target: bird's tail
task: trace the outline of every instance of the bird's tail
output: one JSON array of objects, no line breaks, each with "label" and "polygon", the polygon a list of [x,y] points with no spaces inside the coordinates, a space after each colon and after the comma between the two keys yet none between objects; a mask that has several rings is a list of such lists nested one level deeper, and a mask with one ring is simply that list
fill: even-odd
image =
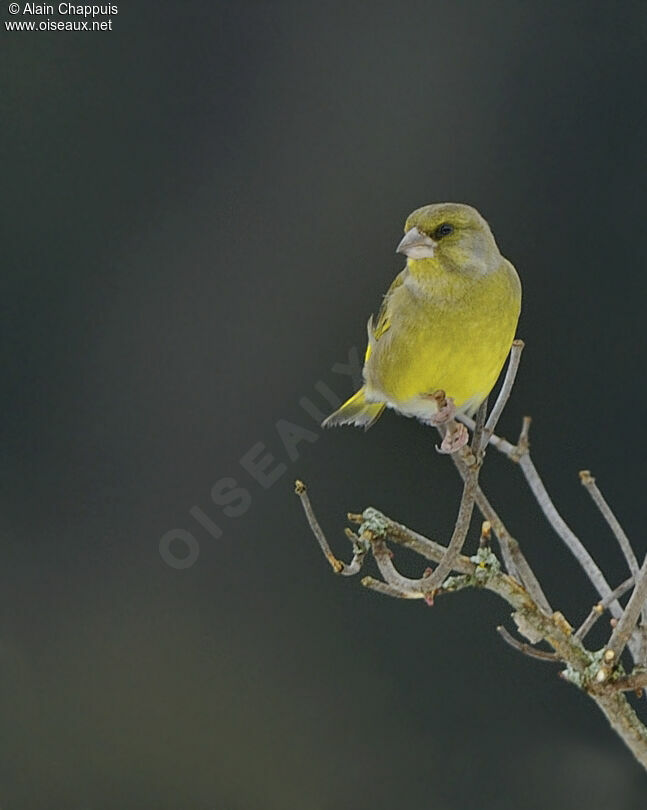
[{"label": "bird's tail", "polygon": [[370,403],[366,401],[365,394],[365,387],[362,387],[337,410],[325,419],[322,424],[323,427],[331,427],[348,424],[362,427],[366,430],[378,419],[385,407],[385,403]]}]

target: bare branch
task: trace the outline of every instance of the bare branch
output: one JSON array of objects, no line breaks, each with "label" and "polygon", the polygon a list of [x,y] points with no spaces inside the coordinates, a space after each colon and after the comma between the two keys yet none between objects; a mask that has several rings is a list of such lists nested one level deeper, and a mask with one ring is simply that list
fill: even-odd
[{"label": "bare branch", "polygon": [[[559,659],[567,665],[563,677],[587,691],[605,715],[613,728],[626,744],[640,763],[647,769],[647,730],[640,721],[620,689],[614,690],[609,683],[602,683],[594,675],[593,664],[597,659],[583,647],[580,640],[559,613],[549,615],[541,609],[522,585],[510,576],[499,571],[497,565],[483,563],[477,564],[460,554],[455,557],[454,570],[461,570],[472,583],[496,593],[513,607],[516,615],[522,619],[525,626],[550,645]],[[391,582],[381,583],[369,577],[363,579],[361,584],[390,596],[405,598],[423,598],[427,595],[416,590],[421,583],[427,582],[427,578],[411,581],[401,576],[394,568],[384,541],[389,539],[409,548],[424,548],[427,556],[444,560],[447,556],[441,546],[389,518],[377,510],[370,508],[363,511],[363,536],[368,531],[372,532],[371,545],[374,550],[377,542],[378,556],[383,574],[387,574]],[[353,514],[352,518],[356,523],[360,516]]]},{"label": "bare branch", "polygon": [[647,669],[641,668],[636,668],[633,672],[628,675],[620,677],[608,683],[609,688],[615,691],[634,691],[641,692],[647,685]]},{"label": "bare branch", "polygon": [[424,579],[414,580],[401,575],[393,565],[391,553],[383,539],[370,537],[373,554],[379,569],[386,583],[396,590],[400,592],[403,598],[414,599],[421,599],[425,597],[423,589]]},{"label": "bare branch", "polygon": [[634,589],[621,617],[613,631],[605,652],[605,659],[614,665],[618,662],[625,647],[632,635],[642,609],[647,601],[647,555],[646,555],[637,577]]},{"label": "bare branch", "polygon": [[426,580],[426,591],[430,593],[439,588],[443,581],[452,570],[465,542],[473,511],[479,471],[478,467],[474,469],[469,469],[466,475],[459,509],[454,529],[445,554],[433,572]]},{"label": "bare branch", "polygon": [[[479,407],[470,449],[463,447],[460,452],[451,454],[456,464],[460,464],[465,472],[463,479],[464,485],[460,505],[453,532],[445,553],[440,560],[436,569],[428,576],[424,578],[423,592],[430,596],[439,588],[446,577],[455,568],[455,562],[461,552],[465,542],[473,511],[478,481],[481,438],[487,407],[487,398]],[[437,401],[439,408],[447,404],[444,392],[438,390],[437,395],[442,395],[442,400]],[[456,422],[452,419],[447,423],[446,430],[450,431],[456,428]],[[442,427],[438,426],[439,434],[443,434]]]},{"label": "bare branch", "polygon": [[[603,600],[612,591],[600,569],[582,543],[566,523],[557,510],[544,485],[531,459],[528,447],[528,433],[531,420],[527,416],[524,420],[518,444],[514,445],[493,433],[488,442],[512,460],[518,462],[529,486],[542,511],[555,531],[576,558]],[[618,618],[622,613],[622,606],[615,600],[610,606],[611,613]],[[474,428],[473,420],[463,417],[458,417],[469,427]]]},{"label": "bare branch", "polygon": [[341,575],[351,576],[357,574],[361,570],[364,560],[369,548],[367,543],[360,538],[350,529],[346,527],[345,534],[352,544],[353,552],[353,557],[350,564],[346,565]]},{"label": "bare branch", "polygon": [[[518,567],[511,549],[510,541],[512,538],[507,534],[494,529],[494,533],[498,543],[505,569],[510,575],[514,577],[524,585],[524,580]],[[482,515],[487,514],[487,508],[484,504],[488,502],[480,487],[477,493],[476,503]]]},{"label": "bare branch", "polygon": [[[404,547],[408,548],[433,562],[438,562],[446,555],[446,547],[388,518],[376,509],[369,507],[361,514],[348,513],[348,517],[352,522],[364,524],[371,531],[384,534],[388,540]],[[461,573],[472,573],[474,566],[467,557],[460,555],[453,564],[453,570]]]},{"label": "bare branch", "polygon": [[[543,513],[555,531],[578,561],[602,599],[608,596],[612,591],[604,575],[583,544],[566,523],[557,510],[544,485],[533,463],[529,453],[524,453],[519,460],[519,464],[529,486]],[[610,604],[610,610],[614,616],[619,617],[623,611],[619,602],[615,601]]]},{"label": "bare branch", "polygon": [[[505,439],[495,434],[493,434],[489,437],[488,444],[491,445],[500,452],[508,457],[513,458],[516,451],[516,446]],[[464,414],[458,413],[456,415],[456,419],[466,425],[470,430],[474,431],[475,427],[475,421]]]},{"label": "bare branch", "polygon": [[560,660],[555,653],[538,649],[529,644],[516,639],[504,626],[500,625],[495,628],[505,642],[518,651],[527,656],[538,660],[555,662]]},{"label": "bare branch", "polygon": [[590,691],[591,695],[604,714],[613,729],[625,743],[640,764],[647,770],[647,730],[637,717],[635,712],[622,692],[608,689],[598,692]]},{"label": "bare branch", "polygon": [[[502,520],[491,504],[480,486],[476,490],[476,504],[484,518],[490,522],[499,542],[503,559],[507,569],[511,575],[516,576],[525,587],[540,607],[548,613],[552,613],[552,609],[532,569],[521,551],[519,544],[507,529]],[[465,466],[456,456],[452,456],[456,467],[464,480],[467,473]]]},{"label": "bare branch", "polygon": [[395,598],[419,598],[418,596],[410,597],[402,592],[381,580],[376,579],[370,576],[364,576],[361,581],[361,585],[367,588],[375,591],[383,595]]},{"label": "bare branch", "polygon": [[476,414],[475,425],[472,438],[471,447],[474,459],[474,463],[481,463],[483,456],[483,451],[487,443],[487,440],[484,435],[487,413],[488,401],[487,396],[479,407]]},{"label": "bare branch", "polygon": [[638,647],[638,651],[635,660],[638,666],[647,667],[647,625],[644,618],[646,607],[643,607],[643,618],[638,628],[640,640]]},{"label": "bare branch", "polygon": [[366,549],[362,549],[359,545],[355,547],[352,561],[348,565],[335,557],[320,526],[310,502],[305,484],[301,481],[297,480],[295,483],[295,492],[298,496],[300,500],[310,527],[331,567],[335,573],[347,576],[355,575],[360,569],[366,553]]},{"label": "bare branch", "polygon": [[[522,419],[522,424],[515,451],[515,458],[521,454],[528,453],[530,445],[529,440],[529,432],[532,421],[531,417],[526,415]],[[513,460],[518,460],[517,457]]]},{"label": "bare branch", "polygon": [[481,489],[479,488],[476,497],[477,506],[487,520],[491,523],[500,545],[504,559],[508,568],[512,567],[511,574],[516,571],[521,582],[540,607],[548,613],[552,613],[552,609],[533,571],[522,552],[518,542],[509,532]]},{"label": "bare branch", "polygon": [[612,531],[618,542],[629,568],[631,574],[635,576],[639,569],[639,565],[628,538],[622,527],[598,487],[595,479],[591,474],[589,470],[581,470],[579,474],[581,482],[588,492]]},{"label": "bare branch", "polygon": [[[647,730],[621,692],[611,690],[608,686],[591,678],[593,655],[584,649],[580,641],[569,629],[561,614],[546,615],[538,606],[523,587],[510,576],[490,569],[480,582],[481,586],[497,594],[515,608],[516,612],[523,616],[524,622],[551,646],[559,659],[567,664],[565,678],[586,689],[602,711],[613,728],[626,744],[640,763],[647,769]],[[391,520],[379,513],[383,521],[385,537]],[[397,524],[400,537],[408,532],[407,527]],[[477,567],[473,565],[472,569],[475,573]],[[458,558],[468,563],[466,558]]]},{"label": "bare branch", "polygon": [[480,452],[486,446],[493,434],[507,402],[510,396],[517,374],[524,345],[523,340],[514,340],[510,352],[505,378],[494,406],[490,414],[484,429],[482,439],[476,449]]},{"label": "bare branch", "polygon": [[591,610],[590,614],[574,635],[582,641],[590,631],[596,622],[608,607],[611,602],[617,600],[632,587],[634,583],[634,577],[631,576],[617,587],[604,599],[596,604]]},{"label": "bare branch", "polygon": [[[513,619],[530,644],[513,637],[504,627],[497,628],[506,642],[523,654],[546,661],[559,661],[567,666],[561,675],[590,695],[640,763],[647,769],[647,728],[642,724],[623,693],[627,691],[641,691],[647,684],[647,669],[643,665],[647,650],[647,557],[636,575],[637,562],[627,537],[587,471],[580,477],[616,536],[633,576],[612,591],[600,568],[558,512],[532,461],[529,449],[530,418],[525,416],[517,444],[512,444],[494,433],[498,420],[510,395],[524,343],[516,341],[511,350],[506,376],[491,415],[486,421],[487,402],[483,402],[475,421],[456,414],[456,418],[473,429],[471,446],[466,445],[467,431],[449,415],[443,414],[444,426],[438,425],[443,438],[441,450],[450,454],[463,480],[462,496],[452,536],[447,548],[409,529],[370,507],[359,514],[349,514],[350,521],[361,525],[359,536],[347,529],[347,536],[353,545],[354,554],[350,565],[336,559],[316,518],[302,482],[295,486],[310,526],[334,572],[350,575],[359,572],[369,546],[384,581],[365,576],[361,584],[390,597],[431,601],[437,592],[452,592],[467,587],[480,587],[494,592],[514,608]],[[561,612],[552,612],[540,584],[522,552],[479,485],[478,477],[487,443],[520,465],[526,482],[551,526],[576,558],[602,598],[576,633]],[[399,544],[438,564],[434,570],[428,569],[419,580],[403,576],[394,565],[388,542]],[[614,629],[606,649],[591,653],[581,642],[606,608],[612,613]],[[477,552],[470,559],[462,554],[475,503],[485,519]],[[638,665],[630,675],[624,675],[618,661],[628,644]],[[509,574],[502,573],[499,561],[489,548],[492,529],[497,536]],[[634,590],[624,610],[618,599],[634,584]],[[535,642],[545,641],[553,651],[536,649]],[[445,409],[450,404],[441,390],[434,393],[443,399]],[[635,628],[642,609],[643,624]]]},{"label": "bare branch", "polygon": [[[578,561],[597,591],[603,601],[614,594],[602,572],[580,540],[562,518],[549,495],[532,461],[529,450],[528,432],[530,425],[530,417],[525,417],[517,446],[494,435],[490,439],[490,444],[514,461],[518,463],[530,488],[542,511],[552,527]],[[619,620],[623,613],[622,605],[615,598],[608,603],[610,613]],[[631,637],[628,642],[634,658],[641,664],[640,641]],[[473,420],[461,419],[467,426],[473,425]]]},{"label": "bare branch", "polygon": [[[522,552],[518,542],[515,538],[508,536],[505,541],[509,554],[513,561],[515,567],[519,574],[520,580],[531,596],[537,603],[541,609],[548,613],[553,613],[552,609],[531,567]],[[502,538],[497,533],[500,543]]]},{"label": "bare branch", "polygon": [[471,446],[471,453],[467,452],[462,455],[462,462],[465,467],[464,486],[456,522],[446,553],[428,579],[427,590],[431,594],[438,589],[454,566],[454,562],[461,552],[465,542],[473,511],[477,488],[481,453],[481,443],[487,409],[487,397],[481,404],[478,410]]}]

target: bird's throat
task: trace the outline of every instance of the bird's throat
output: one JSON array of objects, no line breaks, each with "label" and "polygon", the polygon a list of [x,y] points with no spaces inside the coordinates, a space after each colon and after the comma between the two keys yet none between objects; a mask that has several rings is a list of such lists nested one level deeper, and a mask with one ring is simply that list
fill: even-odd
[{"label": "bird's throat", "polygon": [[408,277],[405,282],[410,291],[418,297],[430,297],[437,300],[442,299],[459,300],[468,288],[471,280],[464,274],[456,271],[446,264],[436,259],[409,259],[407,263]]}]

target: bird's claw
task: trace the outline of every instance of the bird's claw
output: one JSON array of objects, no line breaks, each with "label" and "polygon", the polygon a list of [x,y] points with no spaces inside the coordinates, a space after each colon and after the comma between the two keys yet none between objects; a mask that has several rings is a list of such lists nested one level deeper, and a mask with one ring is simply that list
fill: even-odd
[{"label": "bird's claw", "polygon": [[452,454],[457,452],[469,442],[469,432],[463,423],[455,423],[454,430],[448,430],[445,435],[440,446],[436,448],[439,453],[446,454]]}]

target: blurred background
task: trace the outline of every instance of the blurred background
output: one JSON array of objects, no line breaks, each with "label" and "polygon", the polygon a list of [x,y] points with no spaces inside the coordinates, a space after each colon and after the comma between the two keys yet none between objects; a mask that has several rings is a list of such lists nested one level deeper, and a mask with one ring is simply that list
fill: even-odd
[{"label": "blurred background", "polygon": [[[309,410],[330,411],[326,398],[346,398],[355,383],[343,369],[354,346],[363,349],[365,322],[403,262],[394,252],[407,213],[428,201],[464,201],[480,208],[524,282],[524,308],[518,333],[527,343],[520,376],[500,429],[514,439],[524,413],[532,413],[535,459],[560,509],[616,585],[627,576],[613,540],[578,481],[577,470],[590,467],[642,556],[646,551],[638,503],[643,499],[644,371],[645,268],[644,81],[647,17],[643,3],[558,2],[237,3],[119,3],[110,33],[2,32],[3,273],[2,292],[0,659],[0,807],[15,809],[274,810],[416,806],[434,809],[644,808],[647,780],[591,701],[559,679],[555,667],[526,659],[503,644],[494,627],[511,623],[507,606],[488,594],[463,592],[429,607],[378,596],[331,574],[304,522],[292,481],[302,477],[337,553],[347,556],[344,513],[371,505],[441,541],[452,528],[460,490],[449,460],[434,453],[435,434],[390,412],[368,433],[347,429],[321,433]],[[491,452],[482,483],[535,567],[553,604],[575,625],[585,617],[596,596],[527,494],[518,469]],[[303,429],[291,454],[282,440],[286,421]]]}]

